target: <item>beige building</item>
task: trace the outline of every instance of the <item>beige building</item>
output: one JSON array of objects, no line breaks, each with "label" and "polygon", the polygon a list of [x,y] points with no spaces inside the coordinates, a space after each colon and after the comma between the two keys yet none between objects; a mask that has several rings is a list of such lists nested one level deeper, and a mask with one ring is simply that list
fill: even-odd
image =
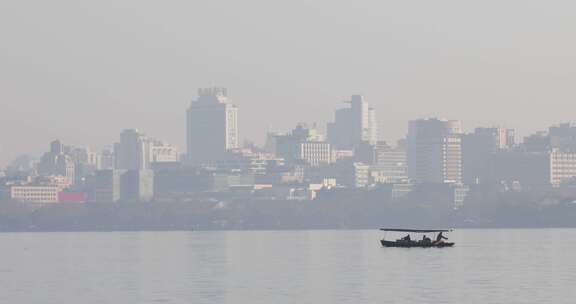
[{"label": "beige building", "polygon": [[550,162],[550,183],[554,186],[558,186],[565,181],[576,177],[576,152],[570,151],[562,151],[558,149],[555,149],[550,152],[549,160]]},{"label": "beige building", "polygon": [[25,186],[14,186],[10,187],[10,198],[17,201],[35,203],[58,203],[58,194],[61,190],[56,186],[33,186],[27,185]]}]

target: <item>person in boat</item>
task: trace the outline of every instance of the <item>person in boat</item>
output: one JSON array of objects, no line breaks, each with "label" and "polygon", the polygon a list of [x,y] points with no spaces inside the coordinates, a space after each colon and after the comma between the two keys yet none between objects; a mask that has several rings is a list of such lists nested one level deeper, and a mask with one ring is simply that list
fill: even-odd
[{"label": "person in boat", "polygon": [[404,241],[411,241],[411,238],[409,234],[407,235],[400,240]]},{"label": "person in boat", "polygon": [[424,244],[429,244],[431,243],[431,239],[425,235],[424,235],[421,241]]},{"label": "person in boat", "polygon": [[443,236],[443,233],[441,232],[437,235],[435,243],[433,244],[438,244],[443,242],[443,240],[448,240],[448,238]]}]

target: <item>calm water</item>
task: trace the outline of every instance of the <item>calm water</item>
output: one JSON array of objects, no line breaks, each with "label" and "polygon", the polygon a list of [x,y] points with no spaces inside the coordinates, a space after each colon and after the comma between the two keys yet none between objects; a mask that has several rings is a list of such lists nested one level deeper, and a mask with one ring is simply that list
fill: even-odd
[{"label": "calm water", "polygon": [[126,232],[96,233],[0,233],[0,303],[212,303],[510,303],[575,303],[576,289],[576,230],[545,230],[459,230],[448,235],[457,243],[455,248],[435,249],[419,249],[381,248],[377,242],[382,233],[375,231],[282,231],[248,232]]}]

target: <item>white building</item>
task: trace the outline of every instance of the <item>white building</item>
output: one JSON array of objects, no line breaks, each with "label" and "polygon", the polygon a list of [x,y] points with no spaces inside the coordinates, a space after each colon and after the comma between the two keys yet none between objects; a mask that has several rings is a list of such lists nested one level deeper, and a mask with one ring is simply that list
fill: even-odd
[{"label": "white building", "polygon": [[192,102],[187,112],[187,156],[190,163],[195,164],[211,163],[219,160],[223,158],[228,150],[239,148],[239,138],[237,120],[238,108],[229,101],[227,94],[227,89],[215,87],[213,88],[199,89],[198,93],[199,95],[198,99]]},{"label": "white building", "polygon": [[312,166],[318,166],[323,164],[327,164],[331,163],[331,153],[330,144],[326,142],[310,141],[305,142],[301,142],[299,145],[300,149],[299,153],[298,158],[305,161],[308,164]]},{"label": "white building", "polygon": [[153,141],[150,146],[150,163],[169,162],[179,162],[179,154],[177,148],[169,144],[164,143],[160,141]]},{"label": "white building", "polygon": [[553,149],[550,153],[549,157],[550,165],[550,183],[554,186],[559,186],[563,182],[572,179],[576,177],[576,152],[570,151],[562,151],[559,149]]},{"label": "white building", "polygon": [[348,169],[349,171],[344,173],[341,177],[341,181],[343,181],[343,185],[354,188],[363,188],[368,186],[370,182],[370,167],[362,163],[354,162]]},{"label": "white building", "polygon": [[48,186],[26,185],[19,186],[10,186],[10,198],[17,201],[35,203],[58,203],[58,194],[60,191],[59,187],[55,186]]},{"label": "white building", "polygon": [[460,121],[451,121],[432,118],[433,119],[420,119],[409,122],[409,128],[407,140],[407,149],[408,177],[418,183],[461,183],[462,179],[462,147],[461,142],[462,130]]}]

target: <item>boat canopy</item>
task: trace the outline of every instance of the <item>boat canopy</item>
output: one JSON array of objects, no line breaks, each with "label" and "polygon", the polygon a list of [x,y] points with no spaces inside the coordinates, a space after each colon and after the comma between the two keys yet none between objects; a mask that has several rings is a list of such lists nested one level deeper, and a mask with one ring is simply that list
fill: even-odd
[{"label": "boat canopy", "polygon": [[448,232],[452,231],[452,229],[448,229],[432,230],[412,229],[407,229],[389,228],[382,228],[379,230],[386,231],[402,232],[419,233],[433,233],[444,232]]}]

